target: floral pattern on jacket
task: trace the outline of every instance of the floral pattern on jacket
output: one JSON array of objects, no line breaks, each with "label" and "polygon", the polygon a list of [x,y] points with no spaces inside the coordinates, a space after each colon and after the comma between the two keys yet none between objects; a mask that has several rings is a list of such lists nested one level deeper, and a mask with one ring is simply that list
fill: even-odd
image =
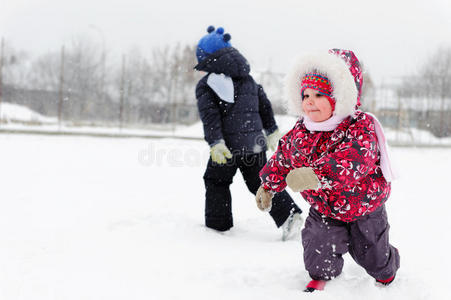
[{"label": "floral pattern on jacket", "polygon": [[369,115],[357,110],[354,116],[346,118],[334,131],[326,132],[311,132],[307,130],[301,119],[295,125],[280,141],[277,150],[260,172],[263,188],[279,193],[286,188],[285,176],[293,169],[303,167],[311,167],[320,180],[320,187],[316,190],[306,190],[300,193],[308,203],[325,216],[347,222],[351,222],[375,210],[383,204],[389,197],[391,186],[384,178],[380,167],[380,158],[373,118]]}]

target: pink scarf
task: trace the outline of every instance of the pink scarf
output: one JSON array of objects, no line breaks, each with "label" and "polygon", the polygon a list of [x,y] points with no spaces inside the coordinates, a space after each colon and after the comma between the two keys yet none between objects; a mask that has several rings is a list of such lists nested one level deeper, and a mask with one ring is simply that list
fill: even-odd
[{"label": "pink scarf", "polygon": [[308,130],[311,131],[332,131],[347,117],[340,117],[333,115],[333,116],[326,120],[321,122],[315,122],[311,120],[308,116],[304,116],[304,120],[303,122]]},{"label": "pink scarf", "polygon": [[[375,130],[381,155],[380,162],[380,166],[384,176],[387,181],[390,182],[397,178],[397,174],[393,168],[389,156],[389,150],[388,146],[382,126],[377,118],[372,113],[366,113],[371,116],[372,116],[374,120]],[[336,129],[337,127],[346,117],[339,117],[334,115],[330,118],[324,121],[320,122],[315,122],[311,120],[308,116],[304,116],[303,122],[308,130],[313,131],[331,131]]]}]

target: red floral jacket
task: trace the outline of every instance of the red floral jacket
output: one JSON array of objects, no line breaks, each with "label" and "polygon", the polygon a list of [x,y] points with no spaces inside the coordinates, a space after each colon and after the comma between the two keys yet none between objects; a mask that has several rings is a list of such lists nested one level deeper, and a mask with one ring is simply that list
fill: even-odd
[{"label": "red floral jacket", "polygon": [[280,141],[277,150],[260,172],[263,188],[276,192],[282,192],[286,186],[285,177],[293,168],[311,167],[320,180],[320,187],[316,190],[306,190],[300,193],[308,203],[323,215],[347,222],[351,222],[375,210],[383,204],[389,197],[391,186],[384,178],[380,167],[380,156],[374,124],[372,117],[358,110],[354,116],[346,118],[334,131],[326,132],[309,132],[300,119],[295,125]]}]

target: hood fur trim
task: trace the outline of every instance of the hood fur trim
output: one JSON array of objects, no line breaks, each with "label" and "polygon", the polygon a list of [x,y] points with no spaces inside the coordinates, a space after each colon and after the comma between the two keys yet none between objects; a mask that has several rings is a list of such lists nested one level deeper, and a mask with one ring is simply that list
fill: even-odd
[{"label": "hood fur trim", "polygon": [[304,116],[304,112],[302,108],[301,87],[301,81],[305,74],[316,71],[328,77],[332,85],[333,90],[332,95],[336,101],[334,115],[341,117],[346,117],[354,113],[357,102],[358,93],[353,76],[350,71],[349,67],[343,59],[334,54],[324,53],[319,54],[311,54],[303,56],[297,59],[293,67],[288,73],[285,79],[285,97],[288,102],[288,109],[289,113],[298,116]]}]

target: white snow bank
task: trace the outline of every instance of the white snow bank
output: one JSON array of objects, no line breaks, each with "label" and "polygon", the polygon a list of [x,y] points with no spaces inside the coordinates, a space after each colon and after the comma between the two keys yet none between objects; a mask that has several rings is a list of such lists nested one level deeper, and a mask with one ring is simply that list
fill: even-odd
[{"label": "white snow bank", "polygon": [[19,122],[23,123],[44,124],[51,124],[57,122],[57,118],[44,116],[32,110],[25,106],[4,102],[2,102],[0,108],[0,120],[4,122]]}]

